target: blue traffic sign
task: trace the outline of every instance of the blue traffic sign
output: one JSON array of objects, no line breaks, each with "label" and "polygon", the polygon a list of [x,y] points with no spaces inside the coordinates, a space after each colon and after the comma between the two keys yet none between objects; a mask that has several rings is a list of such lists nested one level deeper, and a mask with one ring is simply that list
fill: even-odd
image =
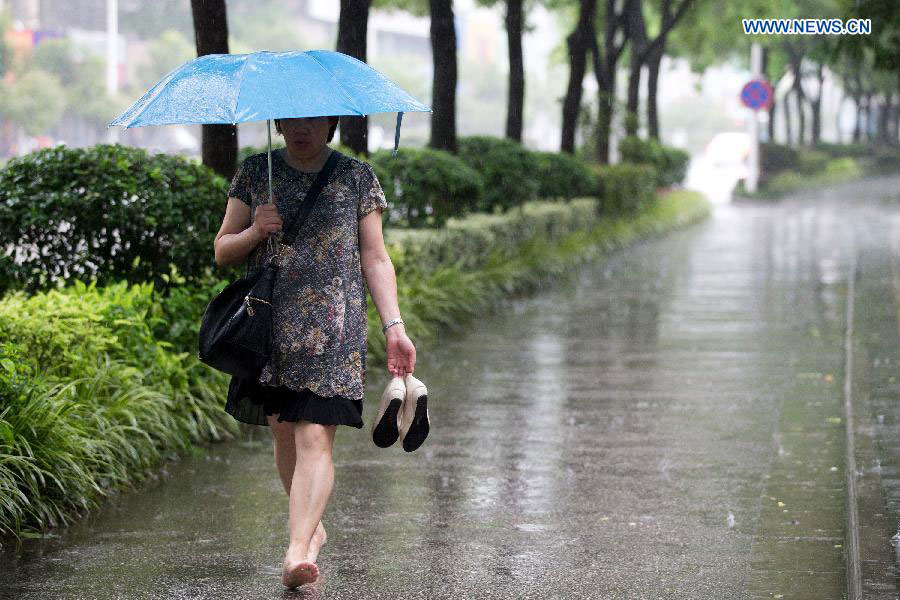
[{"label": "blue traffic sign", "polygon": [[771,85],[765,79],[754,79],[749,82],[742,88],[741,95],[741,100],[744,105],[753,110],[765,110],[771,107],[774,96],[774,91]]}]

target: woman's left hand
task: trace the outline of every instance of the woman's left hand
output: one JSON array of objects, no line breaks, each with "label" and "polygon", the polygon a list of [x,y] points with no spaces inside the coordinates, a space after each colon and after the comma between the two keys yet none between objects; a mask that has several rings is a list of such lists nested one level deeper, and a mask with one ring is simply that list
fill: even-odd
[{"label": "woman's left hand", "polygon": [[401,325],[389,328],[386,332],[386,342],[387,364],[388,369],[392,376],[403,377],[413,372],[416,360],[416,351],[412,342],[406,334]]}]

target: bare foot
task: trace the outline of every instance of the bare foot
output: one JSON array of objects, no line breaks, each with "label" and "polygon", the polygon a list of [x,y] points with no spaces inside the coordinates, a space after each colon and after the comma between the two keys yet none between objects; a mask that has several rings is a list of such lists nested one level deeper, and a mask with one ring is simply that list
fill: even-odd
[{"label": "bare foot", "polygon": [[305,584],[314,582],[318,576],[318,569],[315,563],[304,558],[306,553],[300,546],[290,546],[286,554],[283,562],[282,583],[289,588],[294,588]]},{"label": "bare foot", "polygon": [[325,545],[327,538],[327,534],[324,527],[320,521],[312,537],[307,554],[307,560],[315,565],[321,547]]},{"label": "bare foot", "polygon": [[295,563],[289,562],[286,558],[283,565],[282,579],[282,583],[289,588],[295,588],[305,584],[314,582],[318,577],[318,567],[312,562],[305,560]]}]

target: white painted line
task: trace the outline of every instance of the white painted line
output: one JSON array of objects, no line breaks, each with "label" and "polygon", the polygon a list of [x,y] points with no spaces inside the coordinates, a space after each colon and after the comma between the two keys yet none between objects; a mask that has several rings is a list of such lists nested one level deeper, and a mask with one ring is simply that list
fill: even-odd
[{"label": "white painted line", "polygon": [[844,416],[846,440],[845,449],[845,474],[847,494],[847,518],[845,538],[848,600],[862,600],[858,526],[858,509],[857,502],[855,452],[852,407],[852,379],[853,357],[852,345],[856,266],[855,250],[852,256],[848,279],[845,348],[844,407]]}]

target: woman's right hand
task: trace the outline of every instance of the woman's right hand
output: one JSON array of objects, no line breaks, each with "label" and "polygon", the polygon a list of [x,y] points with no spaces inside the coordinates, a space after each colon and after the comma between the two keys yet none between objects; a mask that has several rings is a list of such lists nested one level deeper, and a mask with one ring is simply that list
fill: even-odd
[{"label": "woman's right hand", "polygon": [[283,222],[275,203],[265,203],[257,206],[254,221],[252,225],[256,233],[259,240],[263,241],[269,237],[271,233],[282,230]]}]

